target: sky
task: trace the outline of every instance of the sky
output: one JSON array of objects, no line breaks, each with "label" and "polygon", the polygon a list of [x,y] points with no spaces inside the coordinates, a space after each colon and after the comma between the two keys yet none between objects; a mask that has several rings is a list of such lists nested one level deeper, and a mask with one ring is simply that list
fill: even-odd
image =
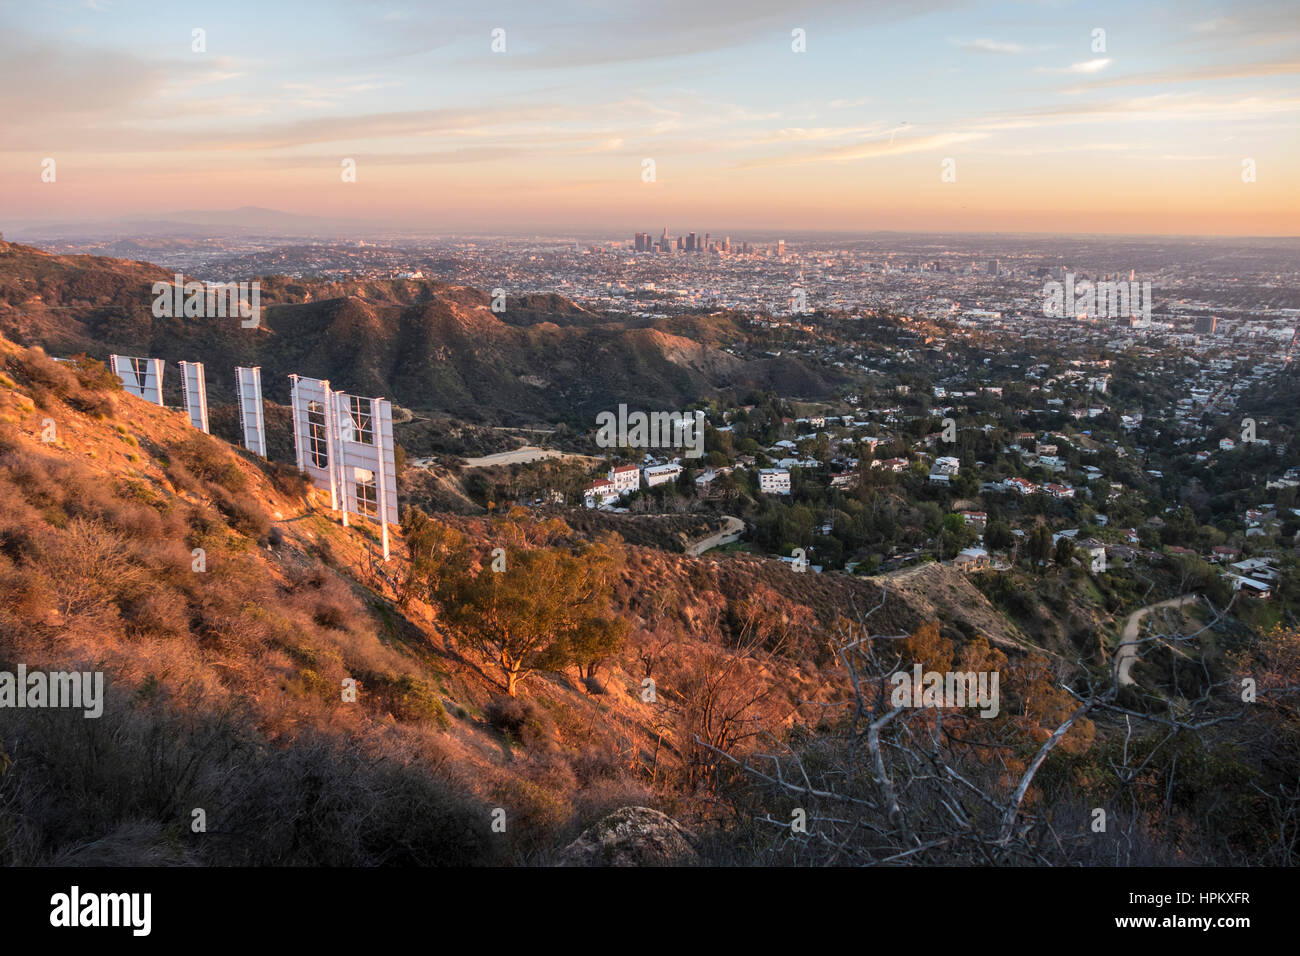
[{"label": "sky", "polygon": [[493,234],[566,230],[717,232],[729,229],[982,231],[1293,236],[1300,232],[1300,8],[1294,1],[958,2],[954,0],[747,0],[383,2],[167,2],[0,0],[0,223],[81,221],[250,206],[441,232]]}]

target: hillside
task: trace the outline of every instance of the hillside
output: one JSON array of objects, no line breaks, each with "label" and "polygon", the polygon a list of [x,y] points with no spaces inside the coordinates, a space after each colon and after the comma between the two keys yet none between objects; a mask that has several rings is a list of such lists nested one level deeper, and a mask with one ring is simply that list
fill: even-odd
[{"label": "hillside", "polygon": [[[7,863],[381,864],[579,863],[612,811],[691,834],[679,852],[712,863],[840,862],[888,857],[913,838],[884,817],[810,857],[762,824],[808,802],[833,816],[842,786],[875,808],[880,782],[861,767],[862,720],[888,700],[884,676],[900,664],[1001,673],[1003,696],[990,720],[962,707],[946,711],[941,739],[933,710],[915,710],[890,725],[889,764],[914,820],[938,841],[920,860],[1056,861],[1236,859],[1269,846],[1278,825],[1242,780],[1286,778],[1286,711],[1260,706],[1241,724],[1161,750],[1150,771],[1181,786],[1140,800],[1145,814],[1168,802],[1178,823],[1134,848],[1122,834],[1066,848],[1050,826],[1009,845],[986,835],[1002,825],[976,802],[974,822],[956,831],[920,760],[941,760],[995,807],[1077,703],[1053,676],[1066,662],[1043,655],[961,574],[933,564],[872,579],[791,571],[789,564],[739,554],[687,557],[523,513],[481,518],[408,512],[390,564],[379,563],[372,526],[342,527],[292,469],[261,461],[193,430],[182,414],[135,400],[93,359],[62,364],[0,338],[0,671],[102,671],[106,688],[99,718],[70,709],[0,709],[0,859]],[[1026,798],[1036,817],[1087,833],[1079,800],[1106,802],[1127,731],[1101,704],[1095,721],[1074,717]],[[531,626],[545,641],[552,611],[570,612],[583,602],[606,618],[531,658],[512,697],[499,659],[484,651],[497,626]],[[1294,665],[1283,634],[1252,650],[1271,686]],[[813,791],[769,776],[776,758],[789,774],[811,774]],[[1238,814],[1211,814],[1219,799],[1232,799]],[[547,603],[576,584],[587,597]],[[1130,690],[1125,704],[1162,709]],[[494,548],[512,562],[497,579]],[[493,597],[499,582],[514,596],[501,606]]]},{"label": "hillside", "polygon": [[261,365],[266,398],[287,403],[289,373],[327,378],[346,391],[384,396],[407,408],[450,414],[470,422],[517,424],[564,421],[588,425],[598,412],[632,400],[645,408],[678,409],[727,389],[779,388],[786,394],[823,398],[836,390],[827,370],[789,359],[746,361],[709,344],[623,320],[593,314],[557,296],[530,295],[508,299],[505,313],[494,313],[487,293],[435,282],[410,280],[329,282],[261,278],[261,321],[257,328],[242,329],[238,319],[154,318],[151,284],[173,276],[145,263],[88,256],[53,256],[23,245],[0,242],[0,333],[23,345],[43,347],[56,356],[82,352],[102,360],[112,351],[205,362],[212,405],[230,400],[235,365]]},{"label": "hillside", "polygon": [[[880,589],[845,577],[794,576],[779,562],[720,558],[692,559],[625,545],[611,608],[631,626],[625,646],[602,663],[597,684],[568,671],[536,674],[519,702],[504,702],[490,662],[467,650],[427,604],[401,600],[407,556],[399,533],[394,562],[378,565],[372,527],[341,527],[291,469],[271,465],[194,431],[182,414],[128,397],[101,365],[63,365],[0,338],[0,664],[0,668],[104,670],[108,689],[104,717],[84,724],[80,713],[5,711],[0,750],[8,769],[0,789],[0,855],[8,862],[73,861],[308,862],[481,862],[543,858],[611,808],[631,804],[657,805],[697,824],[690,740],[698,715],[688,689],[715,667],[734,668],[762,698],[740,707],[745,717],[779,730],[814,701],[832,698],[843,683],[818,636],[842,606],[875,604]],[[508,527],[482,519],[448,518],[481,556]],[[503,842],[489,832],[490,809],[501,805],[518,825]],[[219,839],[202,839],[186,826],[191,808],[202,807]],[[651,672],[665,689],[656,705],[641,700],[642,679]],[[900,624],[923,616],[892,598],[885,617]],[[392,836],[422,805],[428,813],[415,831]],[[360,685],[357,703],[343,703],[339,689],[349,677]],[[176,746],[163,752],[149,743],[161,734]],[[86,793],[112,794],[89,808]]]}]

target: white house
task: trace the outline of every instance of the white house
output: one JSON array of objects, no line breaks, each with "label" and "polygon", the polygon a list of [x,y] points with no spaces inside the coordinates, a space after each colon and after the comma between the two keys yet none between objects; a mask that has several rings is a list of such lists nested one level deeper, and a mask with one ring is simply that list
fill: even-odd
[{"label": "white house", "polygon": [[624,465],[611,468],[608,474],[608,479],[614,486],[616,492],[621,495],[638,490],[640,486],[641,472],[637,465]]},{"label": "white house", "polygon": [[1248,595],[1267,598],[1272,594],[1272,584],[1250,578],[1236,575],[1227,575],[1232,581],[1232,587],[1234,591],[1242,591]]},{"label": "white house", "polygon": [[1094,573],[1101,573],[1107,570],[1105,545],[1094,539],[1086,539],[1076,542],[1075,547],[1080,556],[1086,556],[1084,560],[1089,570]]},{"label": "white house", "polygon": [[587,508],[594,508],[603,506],[618,499],[619,494],[612,481],[597,478],[584,492],[584,502]]},{"label": "white house", "polygon": [[790,494],[790,472],[784,469],[774,468],[759,469],[760,492],[764,493],[785,494]]},{"label": "white house", "polygon": [[653,487],[675,481],[683,473],[680,465],[676,463],[665,464],[645,467],[642,471],[647,487]]},{"label": "white house", "polygon": [[1249,558],[1230,565],[1242,574],[1259,580],[1274,581],[1278,579],[1279,573],[1267,560],[1259,558]]},{"label": "white house", "polygon": [[1022,478],[1016,477],[1004,479],[1004,486],[1025,496],[1033,494],[1039,490],[1037,485]]}]

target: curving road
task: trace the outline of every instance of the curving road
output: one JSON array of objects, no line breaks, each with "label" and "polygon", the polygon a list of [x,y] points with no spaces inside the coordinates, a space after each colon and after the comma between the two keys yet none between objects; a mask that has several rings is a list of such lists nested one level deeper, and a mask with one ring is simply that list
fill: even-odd
[{"label": "curving road", "polygon": [[1187,594],[1146,606],[1132,613],[1125,622],[1120,643],[1115,652],[1114,661],[1119,687],[1136,683],[1129,673],[1137,654],[1137,641],[1141,621],[1150,611],[1169,606],[1181,606],[1198,600],[1198,594]]}]

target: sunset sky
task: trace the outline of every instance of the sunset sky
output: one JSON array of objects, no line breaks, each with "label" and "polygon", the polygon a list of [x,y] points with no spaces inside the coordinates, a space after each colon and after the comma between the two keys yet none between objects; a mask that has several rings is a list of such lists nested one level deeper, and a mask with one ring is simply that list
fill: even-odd
[{"label": "sunset sky", "polygon": [[[1300,15],[1294,2],[1034,2],[674,0],[651,2],[276,3],[0,2],[0,230],[20,222],[63,222],[249,206],[443,231],[492,233],[576,229],[624,234],[643,229],[944,230],[1280,235],[1300,234]],[[356,183],[341,181],[341,162],[356,161]],[[55,160],[56,182],[40,179],[45,158]],[[806,31],[806,52],[791,51],[795,29]],[[1243,160],[1254,160],[1256,182],[1242,182]],[[496,28],[505,30],[505,53],[490,49]],[[205,30],[206,52],[192,50],[194,29]],[[642,181],[645,159],[655,163],[655,182]],[[1094,50],[1096,28],[1104,30],[1105,50]],[[957,180],[940,178],[949,158]]]}]

